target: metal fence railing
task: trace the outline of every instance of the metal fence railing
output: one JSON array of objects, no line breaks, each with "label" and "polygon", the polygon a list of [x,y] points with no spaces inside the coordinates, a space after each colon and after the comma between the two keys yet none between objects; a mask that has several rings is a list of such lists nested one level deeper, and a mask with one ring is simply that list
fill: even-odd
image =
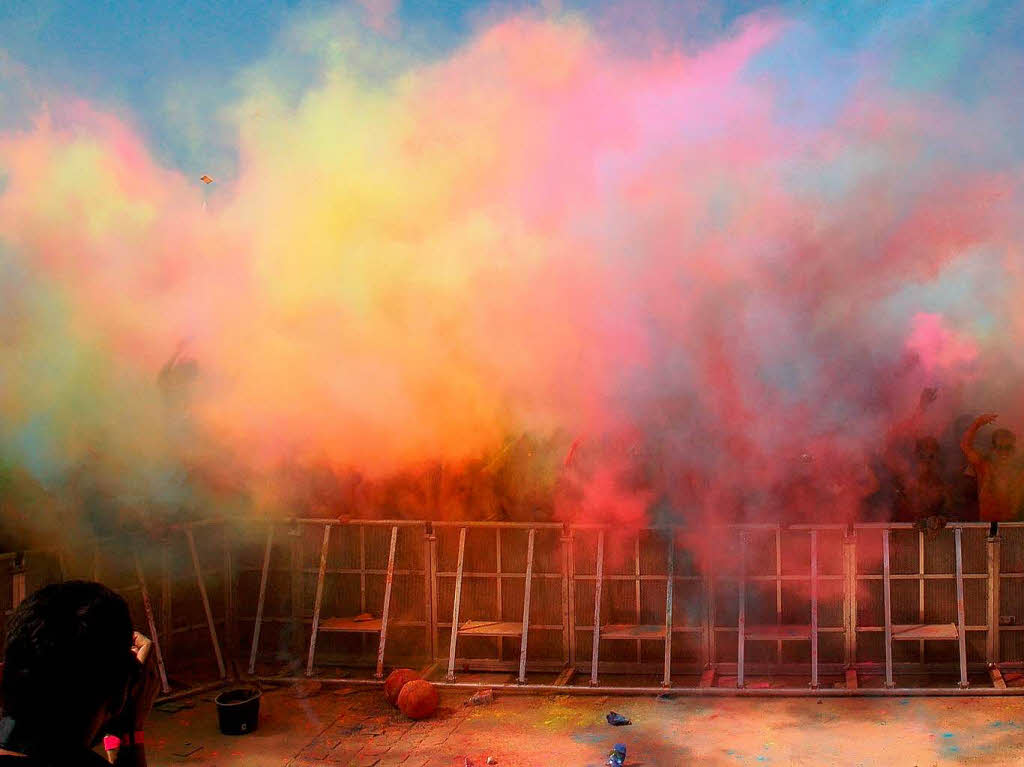
[{"label": "metal fence railing", "polygon": [[[823,677],[836,677],[844,688],[857,687],[860,675],[880,675],[891,688],[894,675],[948,672],[963,687],[971,674],[987,673],[998,688],[1002,680],[998,669],[1024,666],[1024,523],[1004,523],[997,537],[989,537],[986,523],[952,523],[940,531],[922,532],[909,524],[815,525],[730,525],[696,531],[674,526],[626,531],[592,524],[303,520],[291,525],[391,530],[396,525],[417,533],[399,540],[396,561],[412,557],[418,566],[393,571],[422,580],[422,611],[407,625],[426,629],[422,645],[390,640],[380,663],[417,661],[446,668],[449,682],[461,671],[512,671],[520,684],[541,674],[554,688],[568,685],[575,674],[585,674],[596,687],[604,674],[660,675],[660,684],[672,687],[674,678],[694,676],[698,686],[765,684],[750,677],[798,675],[817,688]],[[298,581],[315,573],[315,535],[304,541],[292,538],[291,568],[272,565],[268,548],[261,574],[262,591],[278,572]],[[386,577],[386,534],[360,544],[370,549],[340,575]],[[292,601],[293,615],[266,616],[263,621],[312,625],[314,598],[308,580]],[[410,612],[410,590],[391,604]],[[323,571],[332,573],[332,556],[321,559]],[[330,660],[346,661],[344,651]]]},{"label": "metal fence railing", "polygon": [[[654,678],[653,687],[759,689],[768,684],[763,677],[804,679],[812,689],[834,687],[895,686],[897,676],[932,674],[949,678],[948,689],[1005,690],[1004,672],[1024,668],[1024,523],[1003,523],[993,538],[986,523],[952,523],[939,531],[921,531],[908,524],[800,525],[750,524],[691,529],[667,526],[628,530],[598,525],[394,520],[283,519],[245,525],[212,520],[171,527],[158,540],[140,534],[90,541],[68,548],[0,555],[0,616],[5,618],[24,595],[47,581],[80,576],[101,579],[127,597],[138,622],[158,637],[170,691],[176,672],[199,652],[210,656],[220,681],[237,658],[247,657],[250,675],[284,678],[334,664],[371,667],[379,679],[385,666],[414,665],[442,669],[453,684],[466,671],[510,672],[522,687],[569,688],[578,674],[600,689],[616,673]],[[287,664],[283,674],[265,673],[274,660]]]}]

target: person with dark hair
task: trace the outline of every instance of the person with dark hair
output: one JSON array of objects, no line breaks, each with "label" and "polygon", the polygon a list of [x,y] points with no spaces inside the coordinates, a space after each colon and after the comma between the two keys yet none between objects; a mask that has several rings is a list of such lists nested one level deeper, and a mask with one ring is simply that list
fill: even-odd
[{"label": "person with dark hair", "polygon": [[946,479],[940,444],[933,436],[917,438],[913,446],[914,464],[911,470],[897,478],[897,485],[894,521],[911,522],[925,530],[936,530],[944,526],[947,519],[952,516],[952,505],[951,488]]},{"label": "person with dark hair", "polygon": [[143,724],[159,689],[150,640],[133,630],[129,608],[124,599],[100,583],[71,581],[43,587],[24,600],[14,611],[8,622],[2,681],[3,718],[0,722],[0,766],[5,767],[84,767],[108,764],[92,749],[103,732],[121,738],[115,765],[146,765],[143,741]]},{"label": "person with dark hair", "polygon": [[977,476],[979,500],[979,515],[982,521],[990,521],[990,535],[996,535],[999,522],[1017,520],[1024,504],[1024,467],[1014,459],[1016,438],[1013,432],[1003,428],[995,430],[992,435],[992,451],[987,457],[978,452],[974,446],[976,435],[981,426],[993,423],[997,418],[997,414],[984,414],[975,419],[962,438],[961,447]]}]

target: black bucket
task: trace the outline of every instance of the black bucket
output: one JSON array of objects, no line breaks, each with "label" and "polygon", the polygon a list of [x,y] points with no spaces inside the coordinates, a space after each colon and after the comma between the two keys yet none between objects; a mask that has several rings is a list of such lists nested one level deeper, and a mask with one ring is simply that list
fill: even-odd
[{"label": "black bucket", "polygon": [[228,735],[241,735],[257,730],[259,717],[259,704],[261,692],[254,688],[240,688],[223,692],[214,699],[217,707],[219,726],[221,733]]}]

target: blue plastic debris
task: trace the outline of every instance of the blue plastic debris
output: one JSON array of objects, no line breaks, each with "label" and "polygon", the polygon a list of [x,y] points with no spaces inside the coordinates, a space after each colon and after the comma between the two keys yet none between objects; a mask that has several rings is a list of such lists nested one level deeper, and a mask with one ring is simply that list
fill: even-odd
[{"label": "blue plastic debris", "polygon": [[631,720],[624,716],[615,712],[610,712],[605,716],[608,723],[614,726],[622,726],[631,724]]},{"label": "blue plastic debris", "polygon": [[623,743],[616,743],[609,755],[606,765],[609,767],[624,767],[626,756],[626,745]]}]

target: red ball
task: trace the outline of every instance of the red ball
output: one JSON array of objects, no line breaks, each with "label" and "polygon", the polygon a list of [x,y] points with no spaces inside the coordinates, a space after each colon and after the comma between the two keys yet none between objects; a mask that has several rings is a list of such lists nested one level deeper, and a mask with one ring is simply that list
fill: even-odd
[{"label": "red ball", "polygon": [[435,687],[428,681],[420,679],[408,682],[402,689],[398,699],[398,707],[404,715],[411,719],[417,720],[429,717],[436,711],[439,703],[439,696]]},{"label": "red ball", "polygon": [[394,669],[387,678],[384,685],[384,694],[390,704],[397,705],[398,698],[401,691],[407,682],[420,679],[418,673],[411,669],[405,668]]}]

